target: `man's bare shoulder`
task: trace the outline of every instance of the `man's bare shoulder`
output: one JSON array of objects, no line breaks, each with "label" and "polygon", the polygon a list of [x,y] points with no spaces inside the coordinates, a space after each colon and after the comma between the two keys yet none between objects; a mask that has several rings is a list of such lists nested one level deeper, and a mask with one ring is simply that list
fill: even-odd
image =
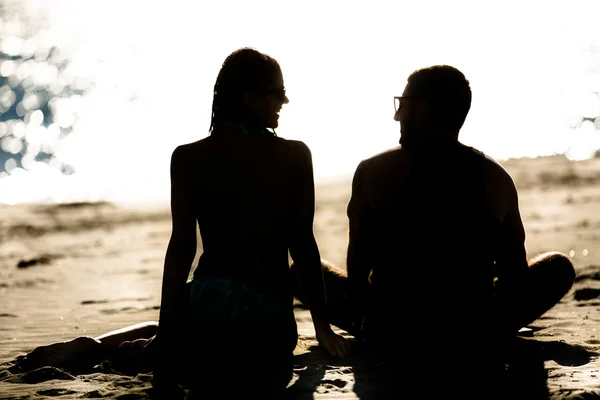
[{"label": "man's bare shoulder", "polygon": [[388,149],[362,160],[359,164],[359,169],[365,173],[374,173],[402,165],[407,159],[407,153],[399,146]]},{"label": "man's bare shoulder", "polygon": [[512,177],[509,173],[498,161],[487,155],[486,154],[484,165],[484,181],[487,201],[490,208],[498,220],[502,223],[510,211],[514,209],[518,204],[518,197],[517,190]]},{"label": "man's bare shoulder", "polygon": [[512,177],[508,171],[503,167],[501,163],[492,157],[484,153],[485,158],[484,165],[484,175],[487,181],[499,186],[505,190],[514,190],[514,182]]}]

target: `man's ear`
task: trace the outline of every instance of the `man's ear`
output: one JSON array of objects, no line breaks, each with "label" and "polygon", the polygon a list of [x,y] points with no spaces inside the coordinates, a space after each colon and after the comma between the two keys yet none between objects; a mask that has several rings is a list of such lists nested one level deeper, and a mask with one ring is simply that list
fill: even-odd
[{"label": "man's ear", "polygon": [[418,118],[422,119],[426,118],[428,113],[429,113],[429,109],[426,101],[424,100],[418,100],[413,104],[414,108],[414,112]]},{"label": "man's ear", "polygon": [[243,104],[249,109],[254,109],[256,106],[257,98],[256,94],[246,91],[245,91],[242,96]]}]

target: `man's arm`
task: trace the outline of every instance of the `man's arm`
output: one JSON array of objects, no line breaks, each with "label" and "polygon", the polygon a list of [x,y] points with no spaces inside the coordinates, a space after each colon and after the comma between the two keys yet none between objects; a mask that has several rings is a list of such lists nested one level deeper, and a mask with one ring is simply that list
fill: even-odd
[{"label": "man's arm", "polygon": [[368,217],[368,200],[365,193],[364,186],[364,171],[365,167],[364,162],[361,162],[355,171],[352,183],[352,191],[347,210],[347,214],[349,219],[349,241],[347,253],[347,268],[349,287],[349,297],[354,306],[361,308],[365,306],[365,300],[369,282],[369,275],[371,271],[371,266],[369,261],[368,238],[369,232],[367,231]]},{"label": "man's arm", "polygon": [[303,143],[295,150],[299,153],[297,185],[294,199],[295,203],[293,213],[294,225],[291,233],[290,254],[297,268],[302,290],[312,317],[318,341],[332,356],[344,356],[348,351],[348,344],[344,338],[335,334],[331,328],[326,311],[326,297],[320,253],[313,232],[313,227],[315,208],[315,192],[311,150]]},{"label": "man's arm", "polygon": [[501,228],[501,236],[499,252],[496,262],[496,267],[499,280],[507,282],[517,280],[521,274],[528,269],[528,264],[525,243],[525,230],[520,213],[518,192],[513,180],[507,172],[502,169],[499,178],[502,179],[501,183],[495,187],[503,191],[494,197],[500,198],[504,204],[505,213],[500,219],[502,223]]}]

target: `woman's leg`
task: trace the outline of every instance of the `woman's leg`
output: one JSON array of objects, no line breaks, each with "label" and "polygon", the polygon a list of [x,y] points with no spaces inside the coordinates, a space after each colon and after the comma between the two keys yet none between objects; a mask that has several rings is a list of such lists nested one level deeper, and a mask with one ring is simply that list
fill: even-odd
[{"label": "woman's leg", "polygon": [[[18,365],[24,370],[29,370],[45,366],[53,366],[62,367],[72,372],[86,371],[102,360],[109,358],[121,350],[120,346],[124,343],[136,345],[125,349],[128,354],[139,353],[145,343],[156,331],[157,322],[148,322],[130,326],[125,328],[113,331],[94,338],[86,336],[80,336],[68,341],[60,342],[39,346],[27,354],[18,358]],[[134,347],[138,350],[133,352]]]},{"label": "woman's leg", "polygon": [[140,323],[119,329],[108,332],[95,338],[103,344],[107,346],[117,348],[124,342],[131,342],[140,339],[149,339],[156,334],[158,327],[158,322],[154,321],[149,321]]},{"label": "woman's leg", "polygon": [[574,267],[569,258],[560,252],[549,252],[538,255],[529,261],[529,269],[525,275],[522,283],[518,284],[518,289],[509,290],[503,289],[502,282],[498,281],[496,285],[497,289],[498,309],[503,328],[514,334],[521,328],[526,326],[536,320],[560,301],[572,287],[576,274]]}]

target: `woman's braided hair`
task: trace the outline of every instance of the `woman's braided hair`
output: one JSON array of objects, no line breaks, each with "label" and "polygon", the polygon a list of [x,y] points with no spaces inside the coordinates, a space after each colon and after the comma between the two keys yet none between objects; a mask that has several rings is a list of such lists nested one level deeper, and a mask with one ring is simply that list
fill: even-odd
[{"label": "woman's braided hair", "polygon": [[254,92],[259,93],[267,88],[276,71],[280,68],[279,63],[273,58],[252,48],[246,47],[235,50],[227,57],[221,67],[214,86],[210,132],[211,134],[214,128],[227,122],[246,122],[249,117],[243,99],[244,92]]}]

